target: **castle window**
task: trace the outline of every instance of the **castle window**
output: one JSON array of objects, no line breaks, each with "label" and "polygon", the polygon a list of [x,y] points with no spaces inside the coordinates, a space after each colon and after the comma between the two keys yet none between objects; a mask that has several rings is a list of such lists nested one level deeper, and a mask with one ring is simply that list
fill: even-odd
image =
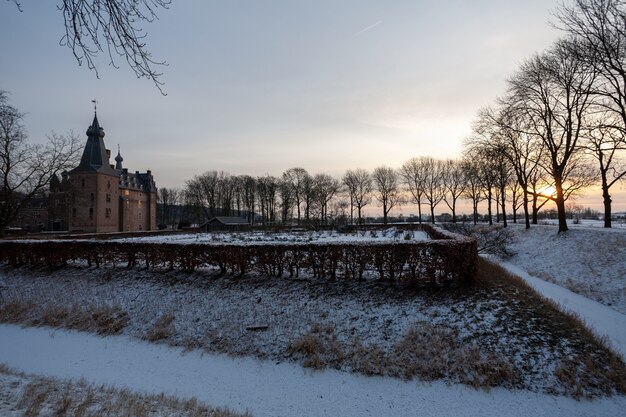
[{"label": "castle window", "polygon": [[93,210],[94,212],[93,208],[90,208],[89,211],[89,218],[92,219],[93,219]]},{"label": "castle window", "polygon": [[74,208],[72,210],[72,217],[75,218],[76,218],[77,214],[77,210],[78,209]]},{"label": "castle window", "polygon": [[111,208],[106,208],[105,211],[105,216],[106,218],[110,218],[111,216]]},{"label": "castle window", "polygon": [[83,178],[82,177],[81,182],[82,187],[85,187],[85,179]]},{"label": "castle window", "polygon": [[107,182],[107,188],[109,188],[110,190],[111,184],[110,180],[108,181]]},{"label": "castle window", "polygon": [[94,201],[95,199],[95,194],[93,193],[91,193],[91,201]]},{"label": "castle window", "polygon": [[106,200],[107,204],[109,202],[111,202],[111,194],[106,194]]}]

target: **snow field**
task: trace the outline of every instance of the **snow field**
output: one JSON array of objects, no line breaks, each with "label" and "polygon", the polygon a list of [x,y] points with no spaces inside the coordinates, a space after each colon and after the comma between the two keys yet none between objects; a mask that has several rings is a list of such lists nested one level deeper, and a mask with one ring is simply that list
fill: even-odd
[{"label": "snow field", "polygon": [[544,225],[533,225],[527,230],[520,224],[512,224],[510,229],[514,234],[515,241],[509,247],[517,254],[506,261],[534,276],[568,289],[575,293],[599,302],[612,308],[621,313],[626,315],[626,229],[605,229],[593,227],[573,227],[566,233],[558,235],[556,226]]},{"label": "snow field", "polygon": [[289,363],[278,364],[246,358],[231,358],[223,355],[205,354],[136,341],[124,336],[102,338],[82,333],[33,328],[24,329],[9,325],[0,325],[0,340],[12,340],[11,344],[0,344],[0,358],[24,371],[61,378],[84,378],[88,381],[150,393],[164,392],[181,397],[194,397],[213,406],[227,406],[238,413],[248,410],[256,417],[326,416],[365,417],[393,416],[402,417],[426,416],[543,417],[612,417],[621,415],[626,405],[626,397],[622,396],[581,402],[574,399],[519,390],[492,389],[488,392],[437,382],[427,384],[390,378],[366,377],[330,370],[322,372],[311,372]]},{"label": "snow field", "polygon": [[[473,357],[473,362],[487,361],[487,367],[500,363],[514,371],[503,380],[486,383],[550,393],[574,394],[572,387],[557,378],[557,370],[567,358],[578,358],[589,352],[600,362],[605,354],[579,334],[553,321],[551,312],[534,303],[532,296],[517,288],[496,286],[467,289],[429,290],[409,288],[378,281],[352,282],[333,282],[311,279],[268,279],[254,276],[236,279],[199,272],[191,274],[127,269],[88,269],[67,267],[63,269],[3,268],[1,275],[7,300],[27,301],[43,310],[50,306],[112,306],[128,314],[129,321],[122,333],[136,338],[160,340],[175,345],[240,356],[250,356],[277,361],[314,361],[309,366],[335,367],[344,371],[373,372],[351,358],[354,353],[364,349],[365,355],[375,350],[386,353],[381,360],[388,365],[372,373],[402,376],[404,365],[426,379],[441,378],[450,382],[468,381],[482,376],[473,375],[460,363]],[[410,331],[414,336],[409,345],[426,364],[394,363],[403,354]],[[309,338],[315,351],[307,356],[294,351],[293,344]],[[340,347],[340,361],[323,352],[330,342]],[[584,387],[581,395],[599,395],[607,388]],[[439,348],[433,348],[427,337],[419,334],[438,334]],[[332,329],[329,336],[312,333],[312,329],[319,327]],[[434,373],[424,368],[429,362],[438,363]],[[158,323],[165,318],[171,318],[171,323],[164,327]],[[163,337],[152,338],[156,329]]]},{"label": "snow field", "polygon": [[319,232],[311,231],[291,233],[261,232],[219,232],[184,234],[169,234],[157,236],[152,236],[116,239],[111,241],[128,242],[193,244],[200,243],[210,244],[225,243],[247,244],[264,243],[341,243],[364,242],[375,242],[382,243],[405,240],[414,241],[429,240],[427,233],[422,231],[400,230],[393,227],[382,230],[363,231],[351,233],[341,233],[333,231],[323,231]]}]

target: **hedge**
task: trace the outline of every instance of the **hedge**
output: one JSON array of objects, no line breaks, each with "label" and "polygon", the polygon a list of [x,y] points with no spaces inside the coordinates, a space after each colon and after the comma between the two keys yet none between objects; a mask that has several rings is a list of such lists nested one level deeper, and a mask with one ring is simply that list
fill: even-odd
[{"label": "hedge", "polygon": [[222,273],[240,276],[246,273],[257,273],[267,277],[284,276],[297,277],[303,272],[321,278],[332,279],[363,279],[366,271],[374,271],[381,280],[408,281],[430,285],[447,285],[453,283],[468,283],[474,278],[478,261],[476,241],[431,227],[424,227],[425,231],[436,240],[414,241],[331,243],[300,243],[208,244],[191,244],[95,241],[0,241],[0,261],[11,265],[28,264],[33,265],[62,266],[74,261],[86,262],[88,266],[115,265],[124,264],[129,267],[143,266],[150,268],[190,271],[207,267],[219,268]]}]

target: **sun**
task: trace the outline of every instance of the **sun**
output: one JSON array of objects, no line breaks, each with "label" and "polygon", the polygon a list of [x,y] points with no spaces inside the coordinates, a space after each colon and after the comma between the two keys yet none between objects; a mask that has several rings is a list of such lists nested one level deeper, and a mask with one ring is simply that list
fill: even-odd
[{"label": "sun", "polygon": [[556,197],[556,188],[553,186],[549,185],[544,187],[539,190],[539,194],[546,197]]}]

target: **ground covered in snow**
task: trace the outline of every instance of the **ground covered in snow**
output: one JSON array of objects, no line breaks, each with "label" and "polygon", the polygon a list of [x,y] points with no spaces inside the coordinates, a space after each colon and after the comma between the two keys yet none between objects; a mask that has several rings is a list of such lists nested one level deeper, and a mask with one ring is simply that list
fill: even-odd
[{"label": "ground covered in snow", "polygon": [[203,271],[188,274],[120,268],[91,269],[71,267],[61,269],[3,268],[0,274],[4,302],[0,311],[0,321],[71,328],[106,334],[117,334],[199,350],[285,362],[294,361],[312,368],[334,368],[345,372],[463,383],[479,387],[497,386],[580,397],[602,395],[624,391],[624,363],[608,351],[575,322],[552,306],[541,303],[529,289],[511,280],[497,280],[498,272],[483,260],[481,282],[473,287],[434,290],[413,288],[376,280],[356,282],[319,280],[311,277],[296,279],[251,276],[234,278]]},{"label": "ground covered in snow", "polygon": [[63,416],[101,416],[120,417],[124,416],[143,417],[235,417],[244,415],[222,408],[213,408],[205,406],[194,398],[182,400],[172,396],[138,393],[112,386],[97,385],[83,379],[72,381],[18,372],[0,364],[0,413],[3,417],[42,416],[58,417]]},{"label": "ground covered in snow", "polygon": [[0,359],[24,371],[60,378],[85,379],[90,383],[105,384],[153,394],[163,392],[185,398],[194,397],[205,403],[228,408],[241,413],[248,411],[256,417],[335,417],[378,417],[383,416],[406,417],[424,416],[459,417],[614,417],[622,414],[626,406],[626,396],[579,401],[569,398],[525,391],[496,388],[486,391],[438,382],[426,383],[389,378],[367,377],[331,370],[311,372],[289,363],[278,364],[246,358],[232,358],[222,355],[206,354],[137,341],[124,336],[99,337],[82,332],[53,331],[42,328],[21,328],[10,325],[0,325],[0,340],[11,340],[11,344],[0,344]]},{"label": "ground covered in snow", "polygon": [[507,261],[537,277],[569,289],[574,292],[613,308],[626,315],[626,228],[620,227],[608,230],[587,225],[573,225],[568,232],[559,234],[555,225],[533,225],[527,231],[522,225],[512,224],[510,228],[514,238],[510,248],[516,254]]},{"label": "ground covered in snow", "polygon": [[385,242],[403,240],[429,240],[427,233],[419,231],[400,230],[393,227],[382,230],[373,230],[344,233],[333,231],[307,231],[286,233],[268,232],[221,232],[183,234],[168,234],[153,236],[113,239],[113,241],[130,242],[169,243],[186,244],[204,243],[208,244],[231,243],[243,244],[268,243],[309,243],[313,242],[322,243],[335,242],[339,243],[358,242]]}]

